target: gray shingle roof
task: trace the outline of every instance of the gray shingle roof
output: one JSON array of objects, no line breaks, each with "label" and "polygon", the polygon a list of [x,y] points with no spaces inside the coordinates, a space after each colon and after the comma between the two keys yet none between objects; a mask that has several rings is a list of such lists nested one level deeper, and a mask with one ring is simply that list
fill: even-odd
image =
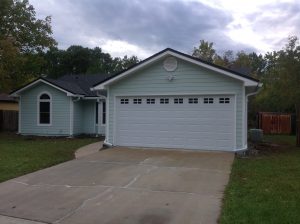
[{"label": "gray shingle roof", "polygon": [[5,102],[17,102],[14,98],[5,93],[0,93],[0,101]]},{"label": "gray shingle roof", "polygon": [[90,97],[97,96],[96,93],[91,91],[90,88],[97,83],[98,83],[108,78],[111,75],[99,74],[95,74],[93,75],[65,75],[55,80],[56,79],[45,78],[45,80],[57,86],[70,92],[74,94],[85,95],[83,96]]}]

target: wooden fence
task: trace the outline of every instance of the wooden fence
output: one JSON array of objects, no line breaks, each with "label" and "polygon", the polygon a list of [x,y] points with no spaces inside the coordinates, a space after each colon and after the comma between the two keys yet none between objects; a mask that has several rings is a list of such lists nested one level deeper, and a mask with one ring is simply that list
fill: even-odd
[{"label": "wooden fence", "polygon": [[18,129],[18,111],[6,110],[0,110],[0,131],[17,131]]},{"label": "wooden fence", "polygon": [[265,134],[291,134],[292,132],[292,114],[282,113],[262,112],[258,113],[258,118],[259,128],[262,129]]}]

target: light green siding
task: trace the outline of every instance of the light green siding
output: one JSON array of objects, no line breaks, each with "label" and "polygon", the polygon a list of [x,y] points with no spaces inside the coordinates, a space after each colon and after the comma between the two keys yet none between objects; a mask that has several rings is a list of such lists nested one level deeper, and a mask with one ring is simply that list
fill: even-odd
[{"label": "light green siding", "polygon": [[88,134],[96,134],[95,116],[95,111],[96,113],[95,107],[96,101],[92,100],[85,100],[87,101],[83,101],[83,115],[84,115],[82,120],[83,124],[82,129],[83,127],[83,133]]},{"label": "light green siding", "polygon": [[[21,96],[21,126],[20,133],[26,135],[45,135],[66,136],[70,135],[70,97],[67,97],[66,93],[58,90],[45,84],[39,84],[29,89],[24,91]],[[52,106],[52,114],[51,112],[52,120],[52,124],[49,126],[38,126],[38,96],[43,92],[47,92],[51,94]]]},{"label": "light green siding", "polygon": [[[185,61],[178,59],[178,66],[175,72],[168,72],[163,69],[163,58],[148,67],[129,76],[109,86],[109,127],[108,142],[113,143],[114,141],[113,137],[114,133],[115,122],[114,118],[115,110],[114,112],[115,96],[138,95],[144,96],[151,95],[168,94],[172,95],[179,94],[214,94],[218,93],[222,94],[229,93],[236,94],[236,144],[237,148],[243,148],[243,117],[242,113],[243,107],[243,91],[244,87],[242,82],[224,75],[206,69]],[[176,78],[171,81],[167,80],[170,74]]]},{"label": "light green siding", "polygon": [[75,102],[73,102],[73,109],[74,113],[73,120],[74,121],[73,126],[73,134],[76,135],[85,133],[83,131],[82,125],[83,127],[83,115],[84,117],[83,110],[83,105],[82,100],[78,101],[75,100]]}]

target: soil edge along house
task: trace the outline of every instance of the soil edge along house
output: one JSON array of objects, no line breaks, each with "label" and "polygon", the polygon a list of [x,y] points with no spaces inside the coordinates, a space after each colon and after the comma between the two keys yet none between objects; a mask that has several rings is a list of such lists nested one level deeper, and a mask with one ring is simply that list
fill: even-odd
[{"label": "soil edge along house", "polygon": [[247,148],[247,102],[248,96],[256,94],[261,85],[258,80],[215,65],[168,48],[148,58],[132,67],[113,76],[97,75],[65,76],[57,80],[45,79],[41,78],[11,93],[12,96],[19,98],[20,106],[19,133],[25,135],[70,136],[80,134],[105,134],[105,144],[112,146],[127,146],[173,148],[232,151],[243,150]]}]

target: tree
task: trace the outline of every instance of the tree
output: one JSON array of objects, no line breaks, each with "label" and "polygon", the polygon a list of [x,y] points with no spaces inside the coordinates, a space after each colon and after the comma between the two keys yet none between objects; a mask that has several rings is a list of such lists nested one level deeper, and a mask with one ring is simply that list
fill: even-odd
[{"label": "tree", "polygon": [[57,45],[55,41],[51,36],[52,32],[51,27],[51,18],[47,16],[44,20],[36,19],[34,8],[27,0],[2,0],[0,10],[0,69],[1,71],[0,76],[1,82],[0,91],[9,91],[25,83],[41,74],[41,71],[44,61],[40,54],[42,52],[50,47]]},{"label": "tree", "polygon": [[118,57],[114,59],[115,68],[114,69],[115,72],[119,72],[128,68],[138,63],[140,60],[135,56],[128,57],[126,54],[123,58],[120,58]]},{"label": "tree", "polygon": [[201,59],[212,63],[214,60],[215,55],[216,57],[216,52],[214,48],[213,47],[213,42],[209,42],[204,40],[200,40],[200,45],[196,48],[195,46],[192,55],[194,57],[199,58]]},{"label": "tree", "polygon": [[53,78],[57,78],[63,75],[70,74],[93,74],[97,73],[104,74],[112,74],[118,72],[127,68],[140,61],[136,56],[130,56],[132,57],[125,56],[122,58],[118,57],[114,58],[108,53],[104,53],[101,48],[97,47],[93,49],[73,45],[66,50],[60,50],[56,48],[52,48],[44,54],[44,59],[46,60],[46,64],[43,69],[43,72],[48,76]]},{"label": "tree", "polygon": [[296,129],[297,141],[297,146],[300,146],[300,87],[300,49],[299,40],[296,36],[288,37],[288,42],[283,50],[279,51],[278,64],[279,75],[277,81],[278,85],[277,85],[282,97],[282,103],[287,106],[294,105],[297,119],[296,123],[297,131]]}]

